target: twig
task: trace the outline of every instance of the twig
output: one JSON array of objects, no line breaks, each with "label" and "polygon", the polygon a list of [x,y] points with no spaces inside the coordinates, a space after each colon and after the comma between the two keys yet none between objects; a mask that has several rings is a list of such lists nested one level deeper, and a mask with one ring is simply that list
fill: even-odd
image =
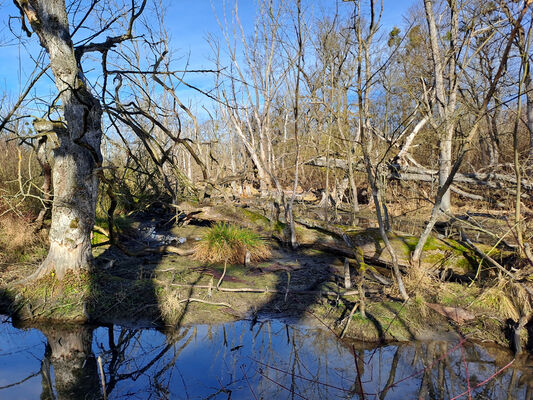
[{"label": "twig", "polygon": [[97,360],[98,364],[101,381],[103,396],[104,400],[107,400],[107,393],[106,389],[105,376],[103,368],[101,356],[98,356]]},{"label": "twig", "polygon": [[356,367],[357,377],[358,382],[360,390],[361,390],[360,395],[362,400],[365,400],[365,395],[363,386],[362,382],[360,369],[358,361],[358,357],[355,351],[355,348],[352,344],[352,350],[354,357],[354,362]]},{"label": "twig", "polygon": [[[467,236],[462,233],[463,238],[465,243],[477,254],[481,257],[491,265],[495,267],[509,277],[511,280],[516,281],[516,277],[497,262],[494,259],[487,255],[472,242]],[[527,293],[533,296],[533,290],[523,283],[522,282],[518,282],[522,288],[527,291]]]},{"label": "twig", "polygon": [[289,292],[290,285],[291,275],[289,271],[286,271],[287,275],[287,285],[284,298],[284,303],[285,301],[286,303]]},{"label": "twig", "polygon": [[319,384],[319,385],[335,389],[344,392],[351,392],[351,389],[347,389],[337,386],[324,382],[321,381],[317,379],[312,379],[296,374],[292,374],[292,373],[265,363],[253,358],[249,357],[247,358],[249,358],[253,361],[267,368],[280,372],[293,375],[295,377],[311,383]]},{"label": "twig", "polygon": [[218,281],[216,286],[217,290],[220,290],[220,286],[226,274],[227,268],[227,258],[224,262],[224,267],[223,272],[219,280]]},{"label": "twig", "polygon": [[[477,384],[473,389],[476,389],[482,386],[494,378],[506,369],[508,368],[514,363],[515,359],[513,359],[513,360],[499,370],[495,372],[495,373],[485,380]],[[469,391],[466,391],[450,399],[451,400],[456,400],[465,395],[469,393]]]},{"label": "twig", "polygon": [[[342,292],[337,292],[329,290],[290,290],[289,294],[313,295],[334,296],[340,295],[341,296],[351,296],[360,294],[358,290],[353,290]],[[271,289],[267,287],[266,289],[256,288],[221,288],[217,289],[222,292],[237,292],[260,293],[276,293],[285,294],[286,290]],[[181,287],[203,289],[209,289],[209,285],[181,284],[171,283],[168,286]],[[365,292],[373,294],[379,293],[379,290],[365,289]],[[160,284],[168,284],[161,281],[154,279],[154,282]]]},{"label": "twig", "polygon": [[243,373],[243,375],[246,381],[254,399],[257,400],[257,396],[255,394],[244,369],[244,365],[241,365],[241,369]]},{"label": "twig", "polygon": [[261,369],[258,369],[257,371],[260,375],[268,380],[284,389],[290,393],[302,399],[306,400],[306,397],[305,397],[291,389],[274,380],[267,376],[268,375],[263,374]]},{"label": "twig", "polygon": [[0,390],[6,389],[23,383],[32,378],[40,374],[41,372],[42,371],[38,371],[17,382],[3,386],[0,387]]},{"label": "twig", "polygon": [[194,298],[186,298],[188,299],[184,299],[177,302],[180,304],[181,303],[185,303],[196,302],[210,305],[219,306],[223,306],[231,308],[233,308],[230,304],[223,302],[212,302],[200,299]]},{"label": "twig", "polygon": [[342,331],[340,337],[341,339],[344,338],[346,332],[350,324],[352,318],[354,314],[359,306],[359,303],[355,303],[348,317],[348,318],[347,322]]},{"label": "twig", "polygon": [[470,381],[468,369],[468,365],[466,360],[464,348],[465,347],[461,346],[461,352],[463,361],[465,368],[465,374],[467,383],[467,387],[468,395],[469,400],[472,400],[471,391]]}]

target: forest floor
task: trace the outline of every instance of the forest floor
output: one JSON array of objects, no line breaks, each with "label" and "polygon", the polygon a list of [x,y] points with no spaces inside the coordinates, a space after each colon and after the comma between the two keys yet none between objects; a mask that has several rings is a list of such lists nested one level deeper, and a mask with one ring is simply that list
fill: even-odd
[{"label": "forest floor", "polygon": [[[266,315],[289,318],[324,326],[340,336],[373,342],[404,341],[464,336],[470,339],[510,346],[513,326],[530,307],[528,297],[518,285],[501,277],[498,271],[484,264],[474,252],[459,241],[439,235],[431,237],[425,247],[420,270],[414,274],[408,257],[416,245],[417,237],[397,229],[389,234],[411,299],[402,301],[391,273],[391,259],[371,219],[362,217],[356,226],[326,224],[319,217],[320,209],[308,209],[305,218],[296,218],[299,249],[290,251],[283,243],[283,224],[269,219],[269,211],[248,202],[237,206],[227,204],[203,205],[183,202],[180,209],[193,216],[187,225],[168,224],[169,215],[159,212],[147,212],[130,219],[122,231],[124,245],[132,249],[172,242],[174,247],[187,254],[215,221],[223,221],[240,225],[259,232],[271,247],[271,255],[267,260],[247,265],[229,265],[220,289],[215,288],[223,272],[223,264],[208,264],[171,252],[156,252],[140,255],[127,255],[114,246],[95,247],[95,271],[58,282],[53,275],[35,283],[19,285],[15,282],[34,271],[32,263],[6,265],[0,272],[0,287],[4,311],[21,319],[79,321],[99,324],[114,323],[171,330],[187,324],[224,322],[239,319],[255,319]],[[512,251],[479,243],[479,247],[505,266],[514,262]],[[350,263],[352,288],[345,288],[345,261]],[[497,224],[502,219],[487,218],[477,238],[488,230],[487,221]],[[364,294],[365,317],[360,312],[362,287]],[[344,233],[356,247],[356,251],[341,237]],[[527,335],[521,336],[527,346]],[[95,234],[95,241],[104,239]],[[441,229],[453,229],[448,224]]]}]

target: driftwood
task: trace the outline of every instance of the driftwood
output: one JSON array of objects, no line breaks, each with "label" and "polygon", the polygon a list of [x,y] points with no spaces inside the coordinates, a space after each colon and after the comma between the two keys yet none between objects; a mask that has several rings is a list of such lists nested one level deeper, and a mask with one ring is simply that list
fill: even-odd
[{"label": "driftwood", "polygon": [[217,306],[223,306],[231,308],[233,307],[229,304],[224,302],[212,302],[200,299],[194,298],[186,298],[188,299],[183,299],[177,302],[180,304],[183,303],[189,303],[196,302],[204,304],[212,305]]}]

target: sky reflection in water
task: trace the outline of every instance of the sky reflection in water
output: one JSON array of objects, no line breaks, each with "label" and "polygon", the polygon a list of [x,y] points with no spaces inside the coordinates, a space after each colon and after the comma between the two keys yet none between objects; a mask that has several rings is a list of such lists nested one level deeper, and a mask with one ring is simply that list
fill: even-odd
[{"label": "sky reflection in water", "polygon": [[[515,369],[508,367],[484,385],[474,388],[512,360],[507,353],[471,345],[459,346],[455,343],[419,342],[398,346],[392,345],[372,349],[360,343],[342,344],[328,331],[274,321],[259,322],[252,327],[248,320],[222,325],[201,325],[188,327],[167,336],[155,330],[128,329],[120,327],[78,328],[74,333],[56,329],[39,331],[35,329],[19,330],[7,322],[0,325],[0,399],[31,399],[102,398],[102,387],[96,359],[101,357],[109,399],[329,399],[359,399],[363,388],[365,399],[385,399],[452,398],[468,390],[465,368],[466,364],[474,399],[529,399],[532,391],[528,386],[530,374],[527,368]],[[76,355],[74,360],[58,361],[55,357],[62,351]],[[89,341],[85,349],[81,343],[92,339],[92,350]]]}]

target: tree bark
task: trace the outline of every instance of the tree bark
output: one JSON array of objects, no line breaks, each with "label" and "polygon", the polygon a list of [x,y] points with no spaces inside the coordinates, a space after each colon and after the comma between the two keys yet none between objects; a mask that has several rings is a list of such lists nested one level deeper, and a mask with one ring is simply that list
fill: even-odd
[{"label": "tree bark", "polygon": [[530,161],[533,160],[533,81],[531,77],[531,68],[529,60],[527,64],[526,87],[526,101],[527,121],[527,125],[529,132],[529,157]]},{"label": "tree bark", "polygon": [[53,167],[54,199],[52,211],[52,223],[49,236],[50,246],[48,256],[32,277],[38,278],[53,271],[60,280],[70,271],[77,273],[90,268],[92,261],[90,235],[94,224],[98,182],[97,168],[101,165],[100,143],[102,135],[101,124],[101,109],[99,101],[92,95],[83,79],[83,74],[75,55],[75,50],[70,36],[68,17],[64,0],[15,0],[36,34],[40,37],[41,46],[47,51],[62,105],[64,122],[42,122],[48,124],[47,130],[57,133],[59,144],[53,152],[55,162]]}]

